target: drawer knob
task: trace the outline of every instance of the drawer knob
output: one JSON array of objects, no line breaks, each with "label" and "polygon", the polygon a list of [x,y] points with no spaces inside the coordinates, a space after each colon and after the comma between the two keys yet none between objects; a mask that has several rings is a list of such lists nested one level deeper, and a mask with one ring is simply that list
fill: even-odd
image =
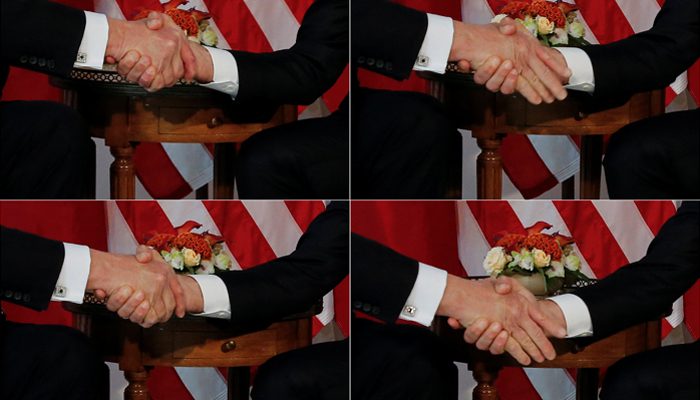
[{"label": "drawer knob", "polygon": [[574,116],[575,120],[580,121],[584,119],[588,118],[589,114],[589,113],[583,111],[579,111],[575,117]]},{"label": "drawer knob", "polygon": [[217,127],[223,124],[223,120],[219,117],[213,117],[209,123],[206,125],[211,129]]},{"label": "drawer knob", "polygon": [[228,341],[222,345],[222,351],[226,353],[226,352],[233,351],[236,347],[236,342],[232,340],[230,340]]}]

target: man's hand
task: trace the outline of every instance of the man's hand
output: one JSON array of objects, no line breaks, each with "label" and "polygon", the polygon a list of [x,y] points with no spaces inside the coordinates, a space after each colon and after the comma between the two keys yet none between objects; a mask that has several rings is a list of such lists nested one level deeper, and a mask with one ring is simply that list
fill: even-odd
[{"label": "man's hand", "polygon": [[[171,267],[153,254],[147,255],[145,253],[154,251],[143,246],[139,250],[138,256],[133,256],[105,253],[91,249],[91,266],[86,289],[95,289],[95,295],[99,298],[108,297],[117,301],[121,298],[127,298],[133,294],[148,302],[148,306],[144,311],[144,317],[141,322],[144,327],[149,327],[158,322],[167,321],[175,309],[178,316],[184,316],[185,310],[184,292]],[[126,319],[131,316],[124,311],[118,314]],[[108,300],[107,308],[114,312],[119,310],[111,306]]]},{"label": "man's hand", "polygon": [[[110,58],[116,61],[121,61],[129,51],[134,50],[141,56],[148,56],[150,62],[143,61],[143,63],[155,67],[148,72],[155,73],[151,85],[147,87],[151,92],[167,86],[171,86],[179,79],[183,77],[187,80],[191,80],[194,75],[194,54],[187,44],[188,40],[183,32],[169,17],[165,16],[172,24],[162,26],[158,29],[148,29],[155,24],[147,19],[127,22],[113,19],[109,19],[109,36],[106,54],[106,58]],[[127,76],[122,69],[119,74]],[[133,53],[130,58],[136,58]],[[144,72],[150,67],[146,67]]]},{"label": "man's hand", "polygon": [[[461,279],[449,274],[445,293],[436,314],[452,317],[451,326],[456,327],[460,325],[468,327],[478,322],[484,325],[483,330],[489,325],[478,319],[483,318],[488,321],[499,322],[502,328],[506,330],[515,341],[507,340],[506,350],[523,365],[530,365],[531,358],[541,363],[545,359],[553,359],[556,354],[551,344],[538,324],[547,319],[537,307],[530,307],[535,300],[531,293],[520,292],[520,287],[508,294],[497,294],[495,286],[499,281],[492,280],[472,281]],[[553,324],[543,323],[552,334],[562,334]],[[471,337],[467,336],[465,331],[465,340],[474,344]]]},{"label": "man's hand", "polygon": [[[454,21],[455,29],[453,43],[449,58],[450,61],[468,60],[471,69],[477,69],[483,65],[490,56],[494,55],[499,57],[503,60],[510,60],[521,77],[518,79],[517,88],[532,104],[539,104],[543,99],[550,104],[555,99],[563,100],[567,94],[561,83],[559,76],[568,76],[570,72],[565,65],[560,65],[547,54],[538,50],[541,46],[536,38],[520,24],[505,17],[501,24],[475,25]],[[546,57],[544,61],[539,57]]]},{"label": "man's hand", "polygon": [[[146,55],[141,56],[135,52],[130,52],[119,62],[117,70],[120,74],[124,76],[130,81],[139,83],[139,85],[145,88],[151,88],[156,77],[155,70],[151,65],[150,57]],[[209,53],[204,47],[190,40],[186,40],[186,46],[192,54],[194,62],[193,62],[191,74],[185,74],[185,80],[190,81],[193,79],[200,83],[210,83],[213,79],[213,62]],[[146,19],[147,27],[152,30],[158,30],[164,27],[169,28],[176,28],[181,30],[168,15],[161,13],[151,12]]]}]

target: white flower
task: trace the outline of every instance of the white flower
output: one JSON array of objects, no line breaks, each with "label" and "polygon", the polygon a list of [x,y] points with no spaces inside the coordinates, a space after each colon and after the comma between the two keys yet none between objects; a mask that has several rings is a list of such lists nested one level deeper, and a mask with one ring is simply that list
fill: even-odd
[{"label": "white flower", "polygon": [[550,38],[549,37],[549,42],[553,45],[561,44],[566,45],[568,44],[569,40],[568,41],[568,36],[565,30],[561,28],[557,28],[554,30],[554,34],[555,35]]},{"label": "white flower", "polygon": [[533,249],[532,256],[533,254],[534,263],[536,267],[545,267],[549,265],[551,260],[551,255],[546,254],[544,251],[537,249]]},{"label": "white flower", "polygon": [[187,35],[187,39],[194,42],[198,44],[200,44],[200,42],[199,35],[195,36],[189,36],[185,30],[185,34]]},{"label": "white flower", "polygon": [[212,262],[208,260],[205,260],[201,262],[201,267],[196,270],[194,274],[199,274],[203,275],[208,274],[214,274],[215,270],[214,271],[214,266]]},{"label": "white flower", "polygon": [[184,259],[185,266],[189,267],[193,267],[199,265],[201,260],[201,255],[196,253],[193,249],[184,248],[183,252],[182,252]]},{"label": "white flower", "polygon": [[495,276],[503,270],[508,261],[505,253],[502,247],[498,246],[489,250],[483,262],[483,267],[491,276]]},{"label": "white flower", "polygon": [[533,20],[531,16],[527,15],[524,20],[517,20],[522,23],[525,28],[533,34],[533,36],[537,36],[537,23]]},{"label": "white flower", "polygon": [[220,253],[214,257],[213,262],[214,266],[219,269],[223,270],[227,270],[229,269],[231,264],[231,260],[229,256],[223,252]]},{"label": "white flower", "polygon": [[497,14],[491,21],[491,23],[500,23],[503,18],[507,17],[507,15],[505,14]]},{"label": "white flower", "polygon": [[200,38],[202,44],[204,45],[211,46],[216,46],[218,43],[218,38],[214,30],[213,31],[210,27],[205,30],[199,32],[199,40]]},{"label": "white flower", "polygon": [[540,16],[536,17],[537,28],[539,33],[543,35],[545,35],[549,34],[553,32],[555,27],[554,23],[549,20],[548,18]]},{"label": "white flower", "polygon": [[565,276],[565,272],[564,267],[561,262],[557,261],[553,261],[551,264],[551,268],[545,271],[545,273],[548,277],[552,278],[557,277],[563,277]]},{"label": "white flower", "polygon": [[530,252],[526,250],[522,250],[521,253],[521,258],[518,264],[518,266],[525,270],[532,271],[534,267],[534,261],[533,256]]},{"label": "white flower", "polygon": [[565,257],[564,258],[564,266],[568,269],[572,271],[576,271],[580,270],[580,260],[576,253],[571,253],[571,254]]},{"label": "white flower", "polygon": [[174,250],[169,254],[170,256],[170,260],[168,261],[173,268],[177,270],[183,270],[184,266],[184,259],[182,253],[176,250]]},{"label": "white flower", "polygon": [[577,22],[573,22],[568,24],[567,25],[567,33],[572,36],[576,38],[579,38],[585,36],[585,31],[584,27],[581,23]]}]

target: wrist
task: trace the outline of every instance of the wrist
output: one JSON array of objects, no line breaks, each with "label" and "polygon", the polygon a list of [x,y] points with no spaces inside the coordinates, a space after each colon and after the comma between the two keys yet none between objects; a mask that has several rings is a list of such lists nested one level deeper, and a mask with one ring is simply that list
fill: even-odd
[{"label": "wrist", "polygon": [[194,314],[203,313],[204,307],[203,295],[200,286],[194,278],[188,276],[178,275],[178,277],[185,293],[186,312]]},{"label": "wrist", "polygon": [[109,260],[110,254],[92,249],[90,249],[90,259],[91,257],[90,268],[86,288],[86,290],[102,289],[109,295],[109,286],[108,279],[111,274],[110,271],[110,262]]},{"label": "wrist", "polygon": [[118,61],[122,58],[124,51],[123,49],[124,35],[127,30],[126,23],[127,22],[115,19],[108,18],[108,24],[109,28],[108,33],[108,40],[105,53],[105,57],[110,56]]},{"label": "wrist", "polygon": [[195,75],[194,79],[199,83],[209,83],[213,81],[214,75],[214,67],[211,55],[203,46],[192,42],[189,42],[190,46],[195,56]]},{"label": "wrist", "polygon": [[550,300],[545,300],[540,302],[540,307],[543,312],[548,316],[548,318],[566,330],[567,326],[566,320],[562,311],[558,304]]},{"label": "wrist", "polygon": [[454,275],[448,274],[444,293],[435,315],[446,316],[455,316],[460,304],[464,305],[466,300],[463,298],[464,291],[460,286],[468,285],[470,282]]}]

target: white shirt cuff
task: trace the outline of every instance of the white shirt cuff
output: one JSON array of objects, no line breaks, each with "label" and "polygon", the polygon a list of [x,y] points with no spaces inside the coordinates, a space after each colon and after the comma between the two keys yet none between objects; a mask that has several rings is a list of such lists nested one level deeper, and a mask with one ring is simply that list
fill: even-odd
[{"label": "white shirt cuff", "polygon": [[447,275],[447,271],[442,270],[419,262],[419,269],[414,286],[409,295],[401,313],[399,318],[404,320],[417,322],[425,326],[430,326],[441,301],[446,287]]},{"label": "white shirt cuff", "polygon": [[595,88],[594,74],[591,60],[590,59],[586,52],[579,48],[573,47],[558,47],[554,49],[559,51],[565,59],[569,68],[572,72],[569,82],[565,87],[568,89],[582,91],[589,93],[593,93]]},{"label": "white shirt cuff", "polygon": [[52,301],[67,301],[79,304],[82,304],[90,271],[91,260],[89,247],[80,245],[64,243],[65,254],[61,270],[57,280],[53,294],[51,298]]},{"label": "white shirt cuff", "polygon": [[567,337],[570,338],[591,336],[593,334],[592,323],[589,311],[584,301],[576,295],[570,294],[559,295],[548,299],[556,303],[562,311],[567,325]]},{"label": "white shirt cuff", "polygon": [[231,53],[227,51],[206,46],[203,47],[211,54],[213,65],[213,82],[200,85],[202,86],[228,94],[234,99],[237,95],[239,88],[239,80],[237,62]]},{"label": "white shirt cuff", "polygon": [[452,18],[427,13],[428,25],[424,40],[413,68],[414,70],[425,71],[430,71],[442,74],[445,72],[452,44],[454,33],[454,27]]},{"label": "white shirt cuff", "polygon": [[85,11],[86,21],[85,28],[74,66],[78,68],[85,68],[102,69],[109,35],[109,25],[106,15],[92,12]]},{"label": "white shirt cuff", "polygon": [[195,279],[199,285],[203,296],[203,313],[193,315],[215,318],[226,319],[231,319],[231,306],[227,288],[222,279],[215,275],[187,275]]}]

